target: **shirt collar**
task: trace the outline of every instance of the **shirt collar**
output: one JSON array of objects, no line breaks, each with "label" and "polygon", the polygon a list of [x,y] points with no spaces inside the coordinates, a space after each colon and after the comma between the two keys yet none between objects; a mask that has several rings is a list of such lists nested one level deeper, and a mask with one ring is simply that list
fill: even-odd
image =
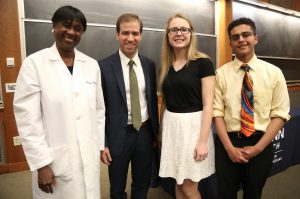
[{"label": "shirt collar", "polygon": [[[119,48],[119,53],[122,64],[123,63],[127,65],[128,65],[129,60],[130,62],[130,58],[128,58]],[[135,55],[132,60],[133,60],[135,64],[134,63],[134,67],[135,65],[136,67],[139,60],[138,54],[138,50]]]},{"label": "shirt collar", "polygon": [[250,68],[255,71],[257,67],[255,63],[258,60],[255,54],[254,55],[250,61],[246,63],[243,62],[239,60],[239,59],[235,57],[233,61],[233,64],[236,71],[238,71],[243,64],[245,64],[249,65]]}]

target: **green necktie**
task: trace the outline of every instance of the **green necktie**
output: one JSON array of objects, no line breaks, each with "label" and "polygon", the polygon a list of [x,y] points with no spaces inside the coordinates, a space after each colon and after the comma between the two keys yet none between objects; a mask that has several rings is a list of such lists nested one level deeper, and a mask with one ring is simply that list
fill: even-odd
[{"label": "green necktie", "polygon": [[140,128],[142,123],[141,118],[140,102],[139,97],[139,92],[137,79],[136,74],[133,68],[134,61],[132,60],[130,60],[128,64],[129,66],[129,72],[130,90],[131,109],[133,127],[134,127],[138,132]]}]

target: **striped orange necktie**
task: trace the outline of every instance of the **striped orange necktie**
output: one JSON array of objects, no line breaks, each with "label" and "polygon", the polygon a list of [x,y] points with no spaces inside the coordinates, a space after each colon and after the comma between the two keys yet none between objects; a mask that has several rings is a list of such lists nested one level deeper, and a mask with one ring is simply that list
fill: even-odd
[{"label": "striped orange necktie", "polygon": [[244,135],[248,137],[252,135],[252,134],[255,130],[254,124],[254,120],[253,101],[253,83],[248,74],[250,68],[248,64],[244,64],[240,67],[245,71],[244,79],[243,77],[243,82],[241,92],[241,131]]}]

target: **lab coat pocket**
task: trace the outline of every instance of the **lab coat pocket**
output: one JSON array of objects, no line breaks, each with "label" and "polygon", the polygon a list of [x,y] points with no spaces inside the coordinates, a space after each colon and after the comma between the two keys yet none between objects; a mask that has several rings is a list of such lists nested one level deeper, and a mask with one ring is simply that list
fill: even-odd
[{"label": "lab coat pocket", "polygon": [[96,87],[95,83],[90,83],[92,84],[88,84],[87,87],[87,93],[88,101],[90,108],[95,109],[96,107]]},{"label": "lab coat pocket", "polygon": [[51,148],[51,152],[53,157],[53,162],[51,163],[51,167],[56,177],[59,177],[65,180],[71,180],[72,178],[70,165],[69,154],[69,150],[67,145],[60,145],[62,146],[58,146]]}]

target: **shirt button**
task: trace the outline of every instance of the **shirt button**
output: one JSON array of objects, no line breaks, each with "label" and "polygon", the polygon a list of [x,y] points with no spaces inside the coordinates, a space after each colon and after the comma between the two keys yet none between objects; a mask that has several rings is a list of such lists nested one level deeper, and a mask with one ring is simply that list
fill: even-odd
[{"label": "shirt button", "polygon": [[78,116],[77,115],[76,120],[80,120],[80,116]]}]

